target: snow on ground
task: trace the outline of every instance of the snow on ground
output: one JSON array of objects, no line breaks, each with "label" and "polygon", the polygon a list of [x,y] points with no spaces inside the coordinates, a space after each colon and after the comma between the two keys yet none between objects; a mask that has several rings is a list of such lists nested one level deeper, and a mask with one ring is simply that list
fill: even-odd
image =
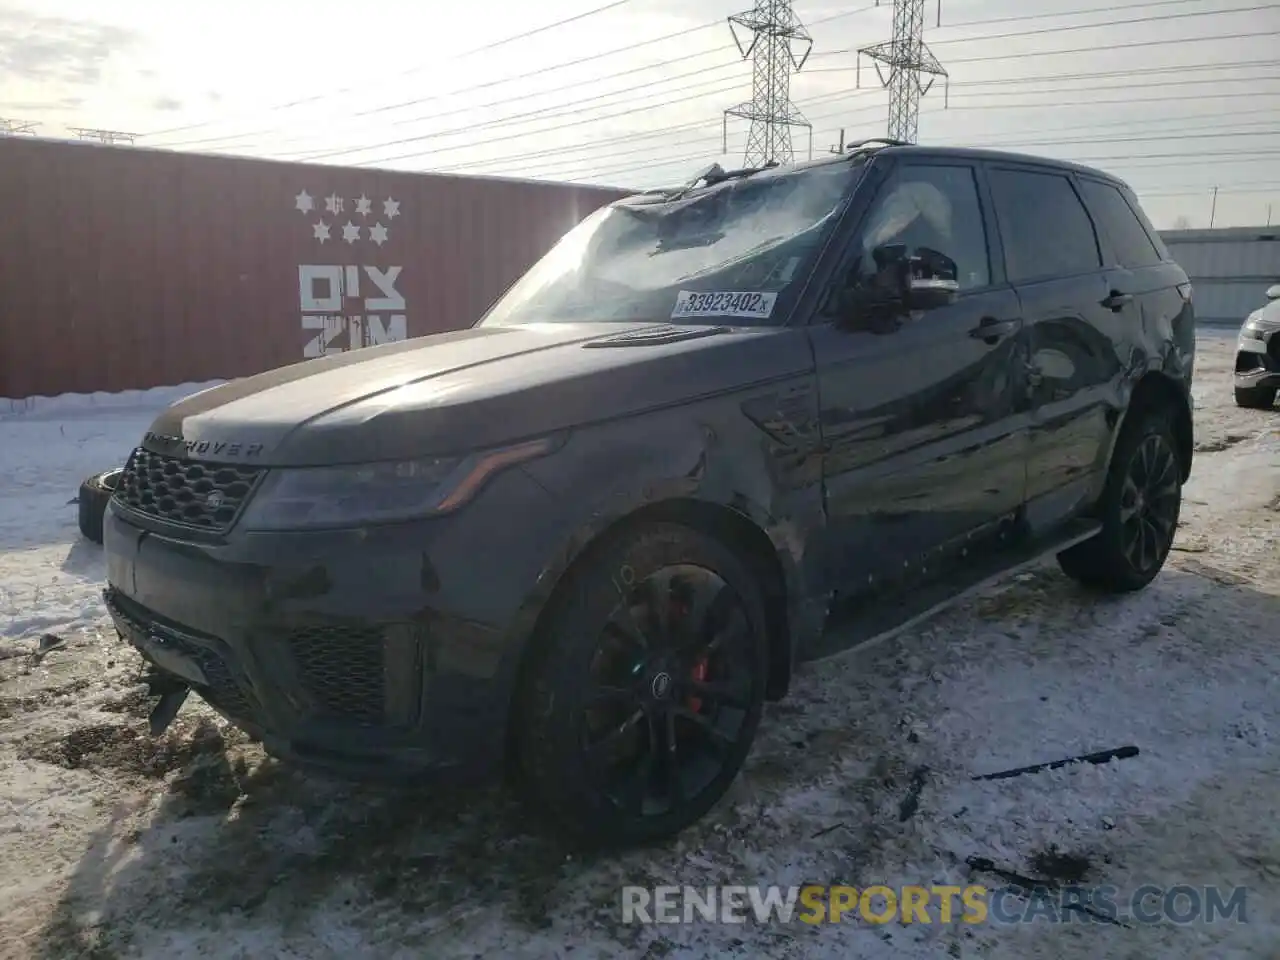
[{"label": "snow on ground", "polygon": [[[1166,572],[1145,592],[1121,599],[1092,599],[1046,564],[934,619],[899,642],[809,665],[786,702],[771,707],[747,769],[723,804],[678,840],[653,849],[582,859],[525,822],[520,806],[500,792],[362,790],[300,775],[271,761],[200,707],[188,707],[165,739],[147,739],[135,657],[110,635],[99,602],[101,550],[77,539],[71,498],[82,476],[123,460],[156,407],[145,402],[41,409],[0,417],[0,746],[0,957],[581,957],[989,958],[1273,957],[1280,938],[1280,741],[1280,412],[1239,411],[1230,402],[1230,335],[1203,336],[1196,391],[1198,456],[1176,548]],[[1075,856],[1087,884],[1248,886],[1248,922],[1188,926],[890,924],[624,926],[618,909],[623,884],[1002,884],[965,862],[975,856],[1021,875],[1046,877],[1052,853]],[[993,781],[973,781],[975,775],[1132,743],[1137,757]],[[40,653],[45,632],[67,641]]]}]

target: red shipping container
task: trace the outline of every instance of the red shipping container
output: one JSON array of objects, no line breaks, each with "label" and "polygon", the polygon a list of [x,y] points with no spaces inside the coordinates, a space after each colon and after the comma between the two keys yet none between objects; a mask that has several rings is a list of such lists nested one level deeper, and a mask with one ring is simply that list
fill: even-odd
[{"label": "red shipping container", "polygon": [[620,191],[540,182],[397,172],[0,136],[0,398],[137,389],[242,376],[331,352],[468,326],[563,234],[592,211],[624,194]]}]

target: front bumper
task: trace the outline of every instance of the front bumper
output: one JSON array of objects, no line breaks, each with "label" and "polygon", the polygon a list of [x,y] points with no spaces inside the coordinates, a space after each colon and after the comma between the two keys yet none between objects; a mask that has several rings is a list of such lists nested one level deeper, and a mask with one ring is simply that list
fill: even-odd
[{"label": "front bumper", "polygon": [[1280,328],[1264,330],[1261,338],[1247,337],[1242,334],[1238,337],[1234,371],[1234,380],[1236,388],[1246,388],[1280,386]]},{"label": "front bumper", "polygon": [[443,774],[468,779],[492,775],[502,757],[511,692],[530,623],[521,615],[542,566],[540,517],[551,516],[546,492],[517,468],[495,479],[477,501],[452,516],[401,525],[308,533],[236,533],[216,543],[196,542],[142,528],[112,502],[103,523],[108,586],[104,596],[118,631],[162,673],[181,679],[278,757],[347,777],[372,780]]}]

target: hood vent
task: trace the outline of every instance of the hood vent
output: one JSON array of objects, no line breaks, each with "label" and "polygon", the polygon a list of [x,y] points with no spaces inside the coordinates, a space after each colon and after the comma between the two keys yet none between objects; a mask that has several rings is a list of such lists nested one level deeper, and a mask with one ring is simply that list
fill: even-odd
[{"label": "hood vent", "polygon": [[731,328],[726,326],[700,327],[666,325],[659,327],[652,327],[585,343],[584,348],[599,348],[659,345],[701,338],[729,332]]}]

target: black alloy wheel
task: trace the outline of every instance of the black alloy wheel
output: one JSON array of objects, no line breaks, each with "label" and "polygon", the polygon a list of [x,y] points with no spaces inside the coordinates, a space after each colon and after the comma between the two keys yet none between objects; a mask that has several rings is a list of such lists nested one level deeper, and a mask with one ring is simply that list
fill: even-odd
[{"label": "black alloy wheel", "polygon": [[1154,433],[1146,435],[1129,462],[1121,487],[1119,511],[1124,554],[1133,570],[1141,575],[1160,569],[1172,543],[1180,508],[1179,466],[1175,454],[1162,435]]},{"label": "black alloy wheel", "polygon": [[736,752],[751,705],[754,671],[750,640],[750,620],[741,600],[718,574],[702,567],[680,564],[661,568],[625,590],[600,633],[582,713],[582,747],[604,793],[629,817],[676,816],[722,774]]},{"label": "black alloy wheel", "polygon": [[646,525],[619,539],[571,571],[559,605],[550,614],[539,639],[540,653],[524,684],[516,730],[523,778],[534,799],[573,837],[596,846],[642,843],[673,835],[701,818],[727,790],[749,751],[762,712],[767,666],[766,618],[751,566],[716,540],[697,531],[666,523]]},{"label": "black alloy wheel", "polygon": [[1096,536],[1057,555],[1062,570],[1081,583],[1110,592],[1129,592],[1144,588],[1161,571],[1171,549],[1180,516],[1182,471],[1173,430],[1166,410],[1134,410],[1116,443],[1105,488],[1097,507],[1103,530]]}]

